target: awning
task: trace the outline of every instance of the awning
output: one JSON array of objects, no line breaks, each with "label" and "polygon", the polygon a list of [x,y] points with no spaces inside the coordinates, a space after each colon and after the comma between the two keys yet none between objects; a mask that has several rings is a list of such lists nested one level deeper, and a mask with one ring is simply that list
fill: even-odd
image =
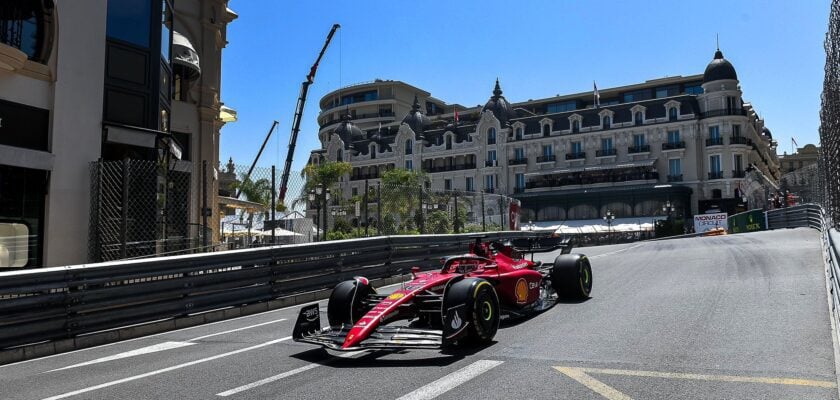
[{"label": "awning", "polygon": [[543,171],[537,171],[525,174],[525,176],[536,176],[553,175],[570,173],[590,171],[606,170],[627,168],[640,167],[648,167],[654,165],[657,160],[655,159],[648,159],[614,164],[590,165]]},{"label": "awning", "polygon": [[173,57],[173,64],[183,66],[188,73],[187,76],[188,79],[194,79],[200,77],[201,72],[199,56],[190,41],[184,36],[177,31],[173,31],[173,41],[172,45]]},{"label": "awning", "polygon": [[230,208],[239,209],[243,209],[251,211],[264,211],[266,208],[266,206],[260,203],[252,202],[229,197],[222,196],[218,196],[219,205],[220,204]]},{"label": "awning", "polygon": [[227,123],[232,122],[236,122],[238,118],[237,117],[237,111],[229,107],[222,105],[220,108],[220,112],[219,117],[223,122]]}]

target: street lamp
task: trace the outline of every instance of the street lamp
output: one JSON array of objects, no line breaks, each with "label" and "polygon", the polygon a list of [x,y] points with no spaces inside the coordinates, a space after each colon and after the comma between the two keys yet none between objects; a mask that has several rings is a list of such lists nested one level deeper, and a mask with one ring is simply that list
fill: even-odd
[{"label": "street lamp", "polygon": [[611,226],[615,218],[615,214],[611,211],[609,210],[608,209],[603,217],[604,221],[607,223],[608,227],[608,233],[611,233]]},{"label": "street lamp", "polygon": [[674,207],[670,201],[671,200],[669,200],[664,203],[662,207],[662,211],[666,214],[669,221],[671,220],[671,215],[675,208]]},{"label": "street lamp", "polygon": [[[326,238],[325,234],[327,218],[326,211],[327,213],[327,202],[330,198],[330,191],[328,188],[324,188],[324,184],[319,184],[315,186],[315,188],[310,190],[308,194],[308,199],[310,203],[314,202],[316,207],[316,216],[315,221],[316,229],[324,233],[320,235],[321,237],[316,236],[316,241],[322,240]],[[324,202],[324,210],[323,221],[321,218],[321,203]],[[323,230],[321,230],[319,225],[323,225]],[[318,223],[324,221],[320,224]]]}]

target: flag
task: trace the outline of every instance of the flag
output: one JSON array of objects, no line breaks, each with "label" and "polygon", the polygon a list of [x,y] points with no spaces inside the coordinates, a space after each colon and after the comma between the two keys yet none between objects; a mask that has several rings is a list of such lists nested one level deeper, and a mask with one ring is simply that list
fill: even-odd
[{"label": "flag", "polygon": [[454,120],[456,124],[459,122],[459,115],[457,110],[454,110]]},{"label": "flag", "polygon": [[600,106],[600,95],[596,84],[594,80],[593,82],[594,94],[594,104],[595,108],[601,107]]},{"label": "flag", "polygon": [[798,147],[798,144],[792,136],[791,141],[792,139],[792,144],[797,147]]}]

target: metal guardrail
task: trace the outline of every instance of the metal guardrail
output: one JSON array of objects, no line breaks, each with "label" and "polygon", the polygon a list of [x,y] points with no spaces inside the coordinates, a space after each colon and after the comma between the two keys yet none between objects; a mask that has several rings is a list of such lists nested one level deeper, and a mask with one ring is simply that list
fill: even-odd
[{"label": "metal guardrail", "polygon": [[[373,279],[389,277],[410,272],[410,267],[430,268],[437,265],[440,257],[464,252],[477,234],[392,236],[270,247],[232,251],[18,271],[0,273],[0,348],[63,338],[213,310],[262,302],[294,294],[330,288],[338,282],[360,275]],[[503,240],[541,236],[539,232],[483,232],[486,240]]]},{"label": "metal guardrail", "polygon": [[806,227],[816,229],[823,231],[825,228],[830,226],[825,223],[825,215],[822,207],[816,204],[805,204],[797,206],[781,208],[767,211],[767,223],[768,229],[776,229]]}]

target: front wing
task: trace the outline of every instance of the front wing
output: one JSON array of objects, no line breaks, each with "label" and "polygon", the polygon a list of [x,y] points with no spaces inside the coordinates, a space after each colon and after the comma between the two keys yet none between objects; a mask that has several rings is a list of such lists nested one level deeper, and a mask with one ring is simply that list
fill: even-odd
[{"label": "front wing", "polygon": [[360,342],[358,346],[346,348],[342,347],[352,326],[346,325],[338,329],[333,329],[329,327],[321,328],[319,304],[312,304],[301,309],[293,330],[293,340],[300,342],[315,344],[334,350],[345,351],[352,351],[364,349],[439,349],[444,347],[444,339],[442,330],[417,329],[384,325],[377,327],[366,339]]}]

